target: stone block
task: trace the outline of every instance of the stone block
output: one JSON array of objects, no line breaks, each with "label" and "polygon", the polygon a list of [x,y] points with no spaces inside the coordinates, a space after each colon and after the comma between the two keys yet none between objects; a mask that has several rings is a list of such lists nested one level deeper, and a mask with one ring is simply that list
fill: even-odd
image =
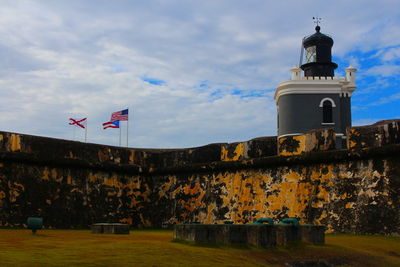
[{"label": "stone block", "polygon": [[103,225],[98,223],[99,224],[92,224],[91,227],[91,233],[103,233]]},{"label": "stone block", "polygon": [[290,156],[303,154],[308,152],[312,152],[334,150],[336,147],[336,138],[334,130],[329,128],[319,129],[310,131],[302,135],[290,136],[286,136],[279,138],[278,143],[278,154],[282,156]]},{"label": "stone block", "polygon": [[195,242],[210,243],[215,243],[215,235],[213,232],[214,229],[209,229],[211,228],[207,225],[203,225],[197,224],[199,225],[193,225],[193,226],[195,230]]},{"label": "stone block", "polygon": [[247,242],[247,230],[246,225],[225,225],[225,230],[228,234],[228,244],[246,244]]},{"label": "stone block", "polygon": [[276,245],[276,236],[275,229],[273,225],[246,225],[247,235],[247,243],[253,246],[258,247],[275,247]]},{"label": "stone block", "polygon": [[128,224],[116,223],[97,223],[92,225],[91,226],[91,232],[94,233],[114,234],[129,234],[129,226]]},{"label": "stone block", "polygon": [[114,224],[114,229],[113,233],[116,234],[129,234],[129,225],[127,224]]},{"label": "stone block", "polygon": [[301,239],[299,228],[298,226],[284,225],[274,225],[275,229],[276,237],[276,245],[280,246],[281,245],[285,245],[289,242],[300,241]]},{"label": "stone block", "polygon": [[103,224],[103,232],[101,233],[108,234],[112,234],[114,230],[114,226],[111,224]]},{"label": "stone block", "polygon": [[300,231],[301,241],[303,242],[315,244],[324,244],[325,242],[325,228],[324,226],[306,225],[301,225],[299,229]]},{"label": "stone block", "polygon": [[195,242],[215,244],[246,244],[258,247],[273,247],[287,244],[289,242],[301,241],[314,244],[324,244],[324,226],[304,225],[299,226],[285,225],[251,224],[243,225],[191,224],[181,224],[174,227],[174,239],[185,240]]}]

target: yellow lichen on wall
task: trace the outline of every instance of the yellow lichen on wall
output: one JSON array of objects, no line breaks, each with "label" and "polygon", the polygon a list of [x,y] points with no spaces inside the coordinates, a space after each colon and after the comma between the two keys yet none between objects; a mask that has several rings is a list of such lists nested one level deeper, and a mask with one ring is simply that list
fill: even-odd
[{"label": "yellow lichen on wall", "polygon": [[271,184],[273,180],[269,175],[256,171],[255,171],[251,173],[252,182],[253,204],[253,211],[255,211],[254,217],[255,216],[256,218],[263,217],[267,217],[270,215],[267,209],[266,205],[268,204],[266,190],[264,186],[267,184]]},{"label": "yellow lichen on wall", "polygon": [[221,161],[230,161],[229,157],[228,156],[228,149],[226,147],[222,146],[221,147]]},{"label": "yellow lichen on wall", "polygon": [[288,209],[287,213],[289,217],[303,217],[302,214],[309,204],[309,201],[314,190],[314,186],[308,182],[303,181],[305,176],[305,171],[304,167],[300,172],[291,171],[288,173],[283,175],[283,180],[281,183],[273,184],[270,190],[271,191],[276,193],[269,195],[266,201],[268,204],[268,214],[272,215],[274,212],[281,211],[284,209]]},{"label": "yellow lichen on wall", "polygon": [[98,160],[101,162],[109,161],[110,159],[112,160],[111,150],[106,148],[98,150]]},{"label": "yellow lichen on wall", "polygon": [[21,142],[20,135],[15,134],[11,134],[9,143],[10,147],[10,151],[14,152],[16,151],[20,151],[21,149]]},{"label": "yellow lichen on wall", "polygon": [[[231,206],[230,208],[233,209],[237,208],[238,197],[241,196],[240,191],[241,187],[241,183],[240,172],[234,172],[236,173],[231,173],[219,174],[215,179],[219,181],[218,184],[226,184],[224,185],[226,186],[221,188],[222,194],[220,197],[222,199],[223,203],[223,207],[227,207]],[[230,202],[234,202],[233,206],[232,207]]]},{"label": "yellow lichen on wall", "polygon": [[130,225],[131,225],[133,221],[132,218],[122,218],[124,219],[120,219],[119,222],[122,223],[126,223]]},{"label": "yellow lichen on wall", "polygon": [[358,129],[351,128],[348,133],[349,138],[347,138],[347,143],[348,143],[347,145],[349,149],[351,149],[357,146],[357,143],[352,140],[351,136],[360,136],[360,133],[356,130]]},{"label": "yellow lichen on wall", "polygon": [[[137,177],[130,177],[127,183],[125,184],[120,183],[119,193],[117,194],[121,194],[124,191],[126,191],[126,194],[131,200],[129,204],[131,208],[140,206],[141,203],[150,201],[149,198],[152,191],[150,189],[147,184],[143,185],[141,180]],[[145,188],[144,192],[141,192],[141,187],[144,186]],[[141,197],[144,201],[140,201],[136,198]]]},{"label": "yellow lichen on wall", "polygon": [[322,220],[328,217],[328,215],[326,211],[324,209],[323,211],[319,218],[315,219],[315,223],[316,225],[320,225],[322,224]]},{"label": "yellow lichen on wall", "polygon": [[221,161],[236,161],[245,157],[246,149],[245,143],[240,143],[236,145],[236,146],[232,157],[229,157],[229,153],[228,149],[224,146],[221,146]]},{"label": "yellow lichen on wall", "polygon": [[284,175],[284,179],[285,177],[286,181],[291,182],[297,182],[301,180],[302,178],[302,174],[301,174],[297,172],[290,171],[288,174]]},{"label": "yellow lichen on wall", "polygon": [[286,151],[288,150],[279,151],[279,155],[282,156],[286,156],[299,155],[305,152],[306,152],[306,135],[298,135],[300,136],[295,136],[285,137],[279,138],[278,142],[280,147],[284,142],[285,142],[286,138],[291,138],[294,140],[299,142],[299,144],[296,150],[294,151]]},{"label": "yellow lichen on wall", "polygon": [[215,216],[213,212],[217,207],[215,203],[210,203],[207,207],[207,209],[205,221],[204,223],[209,224],[210,224],[214,223],[215,219]]},{"label": "yellow lichen on wall", "polygon": [[267,198],[268,208],[268,213],[272,215],[273,213],[282,211],[284,208],[288,208],[288,214],[290,214],[290,217],[296,217],[296,216],[300,217],[302,211],[305,209],[306,205],[305,203],[299,203],[299,195],[303,200],[304,196],[302,195],[308,195],[307,187],[302,185],[301,184],[300,189],[298,183],[286,182],[282,182],[279,186],[275,184],[271,190],[276,192],[276,194],[272,194]]},{"label": "yellow lichen on wall", "polygon": [[168,182],[163,183],[159,190],[158,191],[159,197],[161,198],[168,195],[167,194],[167,193],[170,189],[172,185],[176,183],[176,177],[174,176],[168,176],[169,179]]},{"label": "yellow lichen on wall", "polygon": [[[314,185],[309,182],[304,181],[305,174],[307,170],[304,168],[299,172],[292,171],[286,174],[282,174],[283,181],[279,183],[273,183],[273,179],[267,174],[251,170],[221,173],[211,179],[212,187],[220,190],[218,197],[221,201],[220,205],[215,202],[207,203],[207,212],[199,212],[196,219],[204,223],[214,223],[222,222],[223,219],[216,219],[215,216],[220,209],[227,209],[224,218],[226,220],[231,220],[237,223],[243,223],[255,220],[260,217],[274,217],[274,214],[285,211],[287,216],[303,218],[305,210],[309,207],[312,196],[316,190]],[[181,216],[187,218],[197,209],[205,207],[203,198],[207,192],[192,183],[190,185],[180,186],[169,194],[169,197],[177,194],[176,190],[190,197],[189,198],[181,199],[176,203],[185,211]],[[317,190],[321,201],[317,205],[323,205],[326,199],[328,199],[326,190],[322,186]],[[170,188],[169,184],[166,188]]]},{"label": "yellow lichen on wall", "polygon": [[20,195],[25,189],[23,185],[18,183],[9,181],[8,183],[9,191],[9,198],[10,202],[16,202],[17,199]]},{"label": "yellow lichen on wall", "polygon": [[170,197],[173,199],[175,199],[177,194],[178,194],[180,193],[182,189],[182,185],[179,185],[175,190],[170,193]]},{"label": "yellow lichen on wall", "polygon": [[205,194],[206,196],[206,191],[201,191],[201,193],[199,195],[195,200],[195,207],[205,207],[206,205],[203,200],[204,200]]},{"label": "yellow lichen on wall", "polygon": [[[194,215],[193,212],[206,207],[206,204],[203,198],[205,197],[206,193],[201,187],[201,185],[196,181],[194,176],[188,177],[186,186],[180,186],[171,192],[170,191],[167,195],[166,191],[170,189],[172,184],[174,184],[176,180],[176,177],[170,176],[168,182],[161,187],[162,194],[159,191],[159,196],[171,198],[172,194],[174,200],[178,194],[179,201],[178,199],[177,203],[183,211],[180,215],[184,218],[188,218]],[[196,216],[198,220],[199,216]]]},{"label": "yellow lichen on wall", "polygon": [[225,188],[222,188],[222,193],[223,193],[220,197],[223,201],[223,207],[228,207],[232,212],[231,218],[235,218],[236,221],[237,214],[241,214],[244,208],[246,210],[246,203],[251,202],[251,191],[250,193],[251,188],[246,186],[246,183],[249,183],[248,179],[242,179],[244,174],[242,171],[238,171],[234,173],[227,173],[218,175],[216,179],[220,180],[219,184],[225,184]]},{"label": "yellow lichen on wall", "polygon": [[[323,183],[316,186],[305,178],[308,170],[305,167],[298,172],[292,171],[281,173],[283,180],[278,183],[273,183],[271,177],[264,173],[258,173],[255,171],[238,171],[234,173],[230,173],[218,174],[213,180],[219,182],[215,182],[214,186],[222,185],[221,192],[219,196],[222,202],[214,212],[223,208],[229,208],[225,217],[238,223],[243,223],[245,219],[250,221],[260,217],[273,217],[283,211],[290,217],[296,217],[303,218],[307,216],[303,213],[311,206],[321,208],[330,202],[330,194],[327,188],[332,185],[333,173],[333,166],[327,165],[314,169],[312,175],[314,180],[318,180]],[[251,211],[252,217],[243,218],[243,214],[250,214]],[[210,215],[207,216],[203,215],[198,218],[210,218]],[[268,185],[266,190],[265,184]]]},{"label": "yellow lichen on wall", "polygon": [[98,179],[98,176],[90,172],[88,175],[88,180],[93,183],[94,181],[95,183]]},{"label": "yellow lichen on wall", "polygon": [[67,184],[71,185],[73,183],[71,175],[68,175],[67,178]]},{"label": "yellow lichen on wall", "polygon": [[151,222],[148,220],[144,219],[143,215],[141,214],[139,215],[141,222],[141,223],[144,227],[148,227],[152,226]]},{"label": "yellow lichen on wall", "polygon": [[41,178],[43,179],[41,180],[47,180],[48,182],[49,178],[50,172],[46,166],[43,171],[43,174]]},{"label": "yellow lichen on wall", "polygon": [[54,168],[52,168],[51,171],[51,178],[55,180],[56,180],[57,176],[57,170]]},{"label": "yellow lichen on wall", "polygon": [[111,187],[120,187],[121,184],[120,183],[118,180],[118,176],[114,174],[110,177],[106,177],[103,182],[103,184],[108,186]]},{"label": "yellow lichen on wall", "polygon": [[304,218],[304,212],[309,205],[312,194],[314,190],[314,186],[312,184],[308,183],[299,183],[297,187],[295,192],[293,201],[289,207],[288,214],[287,212],[288,217],[293,217]]},{"label": "yellow lichen on wall", "polygon": [[130,152],[129,159],[129,163],[132,164],[135,162],[135,150],[131,150]]},{"label": "yellow lichen on wall", "polygon": [[312,181],[319,181],[323,183],[333,184],[332,183],[332,181],[334,177],[333,174],[333,166],[331,165],[320,164],[315,167],[312,168],[310,177]]},{"label": "yellow lichen on wall", "polygon": [[312,204],[312,207],[316,208],[320,208],[324,207],[324,205],[329,203],[329,199],[330,195],[329,193],[324,186],[320,184],[317,188],[316,201],[315,200]]}]

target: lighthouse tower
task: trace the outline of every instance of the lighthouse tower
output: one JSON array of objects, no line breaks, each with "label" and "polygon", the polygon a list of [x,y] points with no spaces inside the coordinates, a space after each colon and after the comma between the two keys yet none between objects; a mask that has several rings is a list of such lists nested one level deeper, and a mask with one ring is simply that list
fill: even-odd
[{"label": "lighthouse tower", "polygon": [[[303,134],[313,129],[330,128],[334,129],[338,141],[346,138],[346,127],[351,126],[351,96],[356,87],[355,82],[355,75],[356,69],[350,66],[346,70],[346,77],[335,77],[334,71],[337,67],[336,63],[332,62],[332,56],[331,52],[333,44],[333,39],[327,35],[320,33],[321,28],[318,25],[314,34],[304,38],[302,43],[305,53],[305,62],[300,67],[296,66],[291,69],[291,80],[280,83],[275,92],[274,98],[277,106],[278,138],[286,136]],[[340,147],[341,142],[337,143]]]}]

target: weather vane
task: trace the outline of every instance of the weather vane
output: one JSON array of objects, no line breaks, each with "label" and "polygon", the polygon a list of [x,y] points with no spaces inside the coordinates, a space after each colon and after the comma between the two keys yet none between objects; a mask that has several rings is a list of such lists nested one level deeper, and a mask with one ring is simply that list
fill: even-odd
[{"label": "weather vane", "polygon": [[313,17],[314,23],[318,25],[316,26],[319,26],[319,22],[320,24],[322,19],[320,17],[316,16],[317,17]]}]

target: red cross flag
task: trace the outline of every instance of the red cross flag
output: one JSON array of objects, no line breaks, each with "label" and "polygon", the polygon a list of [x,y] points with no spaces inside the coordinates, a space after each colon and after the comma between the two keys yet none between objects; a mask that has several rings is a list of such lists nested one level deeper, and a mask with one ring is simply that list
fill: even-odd
[{"label": "red cross flag", "polygon": [[83,128],[84,130],[86,127],[87,118],[79,119],[77,119],[69,118],[70,122],[69,121],[69,125],[71,125]]}]

